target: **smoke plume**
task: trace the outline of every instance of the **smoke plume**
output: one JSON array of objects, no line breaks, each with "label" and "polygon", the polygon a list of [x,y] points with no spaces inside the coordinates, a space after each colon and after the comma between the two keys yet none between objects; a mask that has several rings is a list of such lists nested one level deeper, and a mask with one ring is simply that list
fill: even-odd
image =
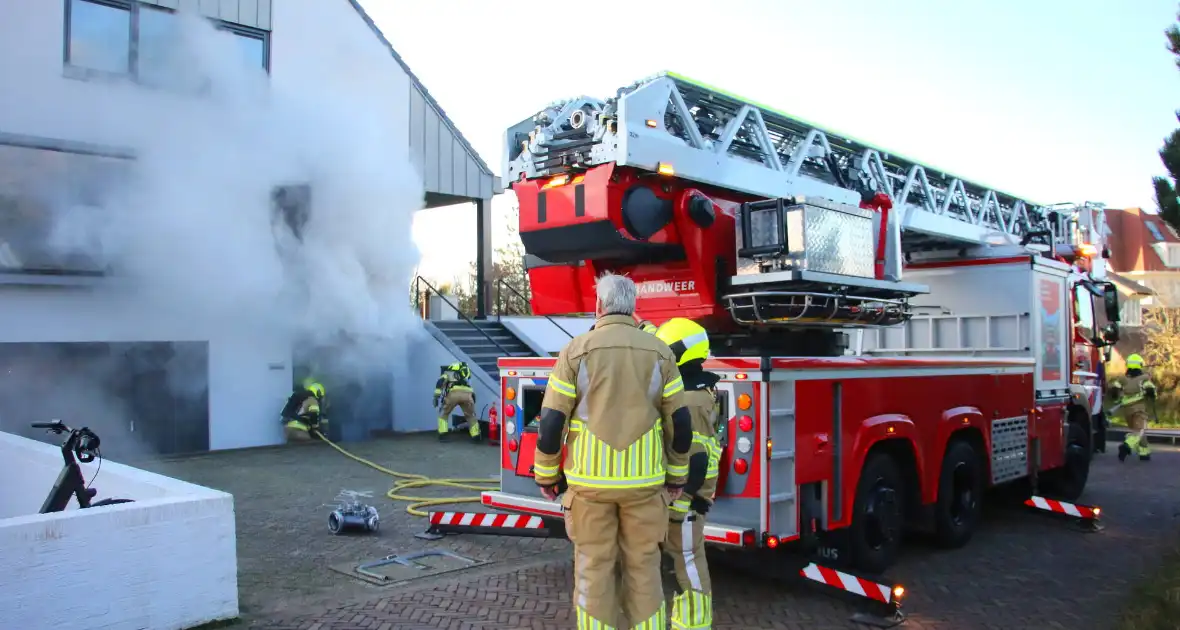
[{"label": "smoke plume", "polygon": [[[263,70],[243,64],[238,48],[200,16],[181,15],[168,59],[158,60],[150,88],[134,84],[110,85],[110,91],[154,93],[93,103],[93,123],[115,131],[133,155],[122,176],[109,171],[90,199],[55,199],[44,242],[58,260],[101,254],[96,262],[110,270],[111,282],[98,284],[94,300],[129,300],[144,320],[144,341],[174,341],[152,337],[152,330],[192,330],[187,340],[248,339],[252,333],[285,336],[297,354],[331,356],[331,370],[357,383],[389,369],[391,356],[420,325],[410,307],[407,285],[420,256],[410,237],[413,213],[423,207],[424,189],[393,116],[365,98],[364,83],[386,80],[389,66],[336,68],[341,82],[310,93],[298,82],[270,81]],[[97,360],[58,378],[54,391],[29,396],[37,373],[35,365],[0,367],[0,428],[30,434],[13,426],[43,414],[83,414],[92,428],[101,426],[100,415],[123,423],[128,400],[107,384],[112,361]],[[275,186],[309,184],[312,211],[299,237],[271,212]],[[168,385],[173,394],[202,397],[207,383],[171,376]],[[274,418],[242,418],[242,422],[275,422],[283,400],[275,400]],[[181,351],[167,361],[186,361]],[[331,50],[332,41],[317,44]]]}]

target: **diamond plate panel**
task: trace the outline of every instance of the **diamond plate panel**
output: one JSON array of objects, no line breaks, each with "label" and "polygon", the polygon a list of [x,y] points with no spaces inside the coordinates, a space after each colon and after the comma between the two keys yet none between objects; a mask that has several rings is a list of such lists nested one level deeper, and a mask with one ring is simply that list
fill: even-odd
[{"label": "diamond plate panel", "polygon": [[1024,477],[1028,474],[1028,422],[1026,417],[994,419],[991,424],[992,458],[992,483],[1000,483]]},{"label": "diamond plate panel", "polygon": [[810,200],[805,203],[789,207],[785,210],[789,258],[796,269],[867,278],[874,278],[874,246],[872,212],[855,207]]}]

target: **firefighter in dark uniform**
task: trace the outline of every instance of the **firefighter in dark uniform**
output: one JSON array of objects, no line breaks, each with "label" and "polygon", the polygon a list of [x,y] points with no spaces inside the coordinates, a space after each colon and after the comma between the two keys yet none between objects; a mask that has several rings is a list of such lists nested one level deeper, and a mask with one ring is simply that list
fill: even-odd
[{"label": "firefighter in dark uniform", "polygon": [[316,433],[323,433],[327,428],[325,387],[315,379],[310,377],[304,379],[302,383],[294,388],[281,413],[286,441],[291,442],[303,442],[311,440]]},{"label": "firefighter in dark uniform", "polygon": [[456,407],[461,408],[466,421],[469,434],[473,442],[479,443],[482,438],[479,423],[475,411],[475,393],[470,384],[471,372],[465,362],[458,362],[442,367],[442,373],[436,383],[433,402],[434,406],[440,409],[438,420],[438,433],[440,442],[448,438],[450,431],[449,416]]}]

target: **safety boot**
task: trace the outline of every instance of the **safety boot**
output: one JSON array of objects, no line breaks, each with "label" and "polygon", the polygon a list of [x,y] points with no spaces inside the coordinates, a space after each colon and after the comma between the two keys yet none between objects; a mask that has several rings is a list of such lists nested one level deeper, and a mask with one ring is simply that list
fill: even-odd
[{"label": "safety boot", "polygon": [[1118,453],[1118,458],[1120,462],[1124,462],[1127,457],[1131,454],[1131,448],[1125,442],[1119,444]]},{"label": "safety boot", "polygon": [[1139,455],[1139,460],[1142,461],[1149,461],[1151,460],[1151,456],[1150,454],[1147,454],[1143,455]]}]

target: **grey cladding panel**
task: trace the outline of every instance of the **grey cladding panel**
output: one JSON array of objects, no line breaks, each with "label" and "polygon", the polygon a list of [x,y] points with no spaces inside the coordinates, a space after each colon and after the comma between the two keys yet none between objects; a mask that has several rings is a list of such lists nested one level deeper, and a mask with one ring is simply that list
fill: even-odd
[{"label": "grey cladding panel", "polygon": [[[245,26],[258,27],[258,10],[259,0],[239,0],[238,17],[238,23]],[[263,0],[261,1],[269,3],[269,0]]]},{"label": "grey cladding panel", "polygon": [[490,199],[493,195],[493,176],[486,173],[481,173],[480,191],[479,198],[484,199]]},{"label": "grey cladding panel", "polygon": [[200,0],[199,5],[199,9],[201,14],[207,17],[219,18],[220,10],[220,0]]},{"label": "grey cladding panel", "polygon": [[141,0],[141,3],[173,9],[178,9],[180,5],[180,0]]},{"label": "grey cladding panel", "polygon": [[218,17],[222,20],[240,24],[239,11],[240,0],[220,0]]},{"label": "grey cladding panel", "polygon": [[478,164],[466,152],[463,154],[467,156],[466,179],[466,189],[468,196],[477,197],[481,189],[480,184],[481,178],[483,174]]},{"label": "grey cladding panel", "polygon": [[437,162],[435,166],[438,172],[436,192],[446,194],[454,194],[454,167],[452,159],[452,154],[455,142],[452,134],[446,125],[440,123],[437,139],[439,153]]},{"label": "grey cladding panel", "polygon": [[139,0],[143,3],[178,10],[197,12],[204,16],[218,19],[230,23],[267,30],[270,28],[270,8],[272,0]]},{"label": "grey cladding panel", "polygon": [[181,10],[193,12],[200,12],[200,0],[179,0],[179,9]]},{"label": "grey cladding panel", "polygon": [[272,29],[272,4],[273,0],[258,0],[257,27],[261,29],[268,30]]},{"label": "grey cladding panel", "polygon": [[467,171],[470,159],[465,149],[457,139],[452,138],[452,182],[453,194],[463,196],[470,196],[467,187]]},{"label": "grey cladding panel", "polygon": [[431,107],[424,112],[424,156],[423,165],[424,185],[428,191],[438,191],[438,142],[440,122],[438,115]]}]

